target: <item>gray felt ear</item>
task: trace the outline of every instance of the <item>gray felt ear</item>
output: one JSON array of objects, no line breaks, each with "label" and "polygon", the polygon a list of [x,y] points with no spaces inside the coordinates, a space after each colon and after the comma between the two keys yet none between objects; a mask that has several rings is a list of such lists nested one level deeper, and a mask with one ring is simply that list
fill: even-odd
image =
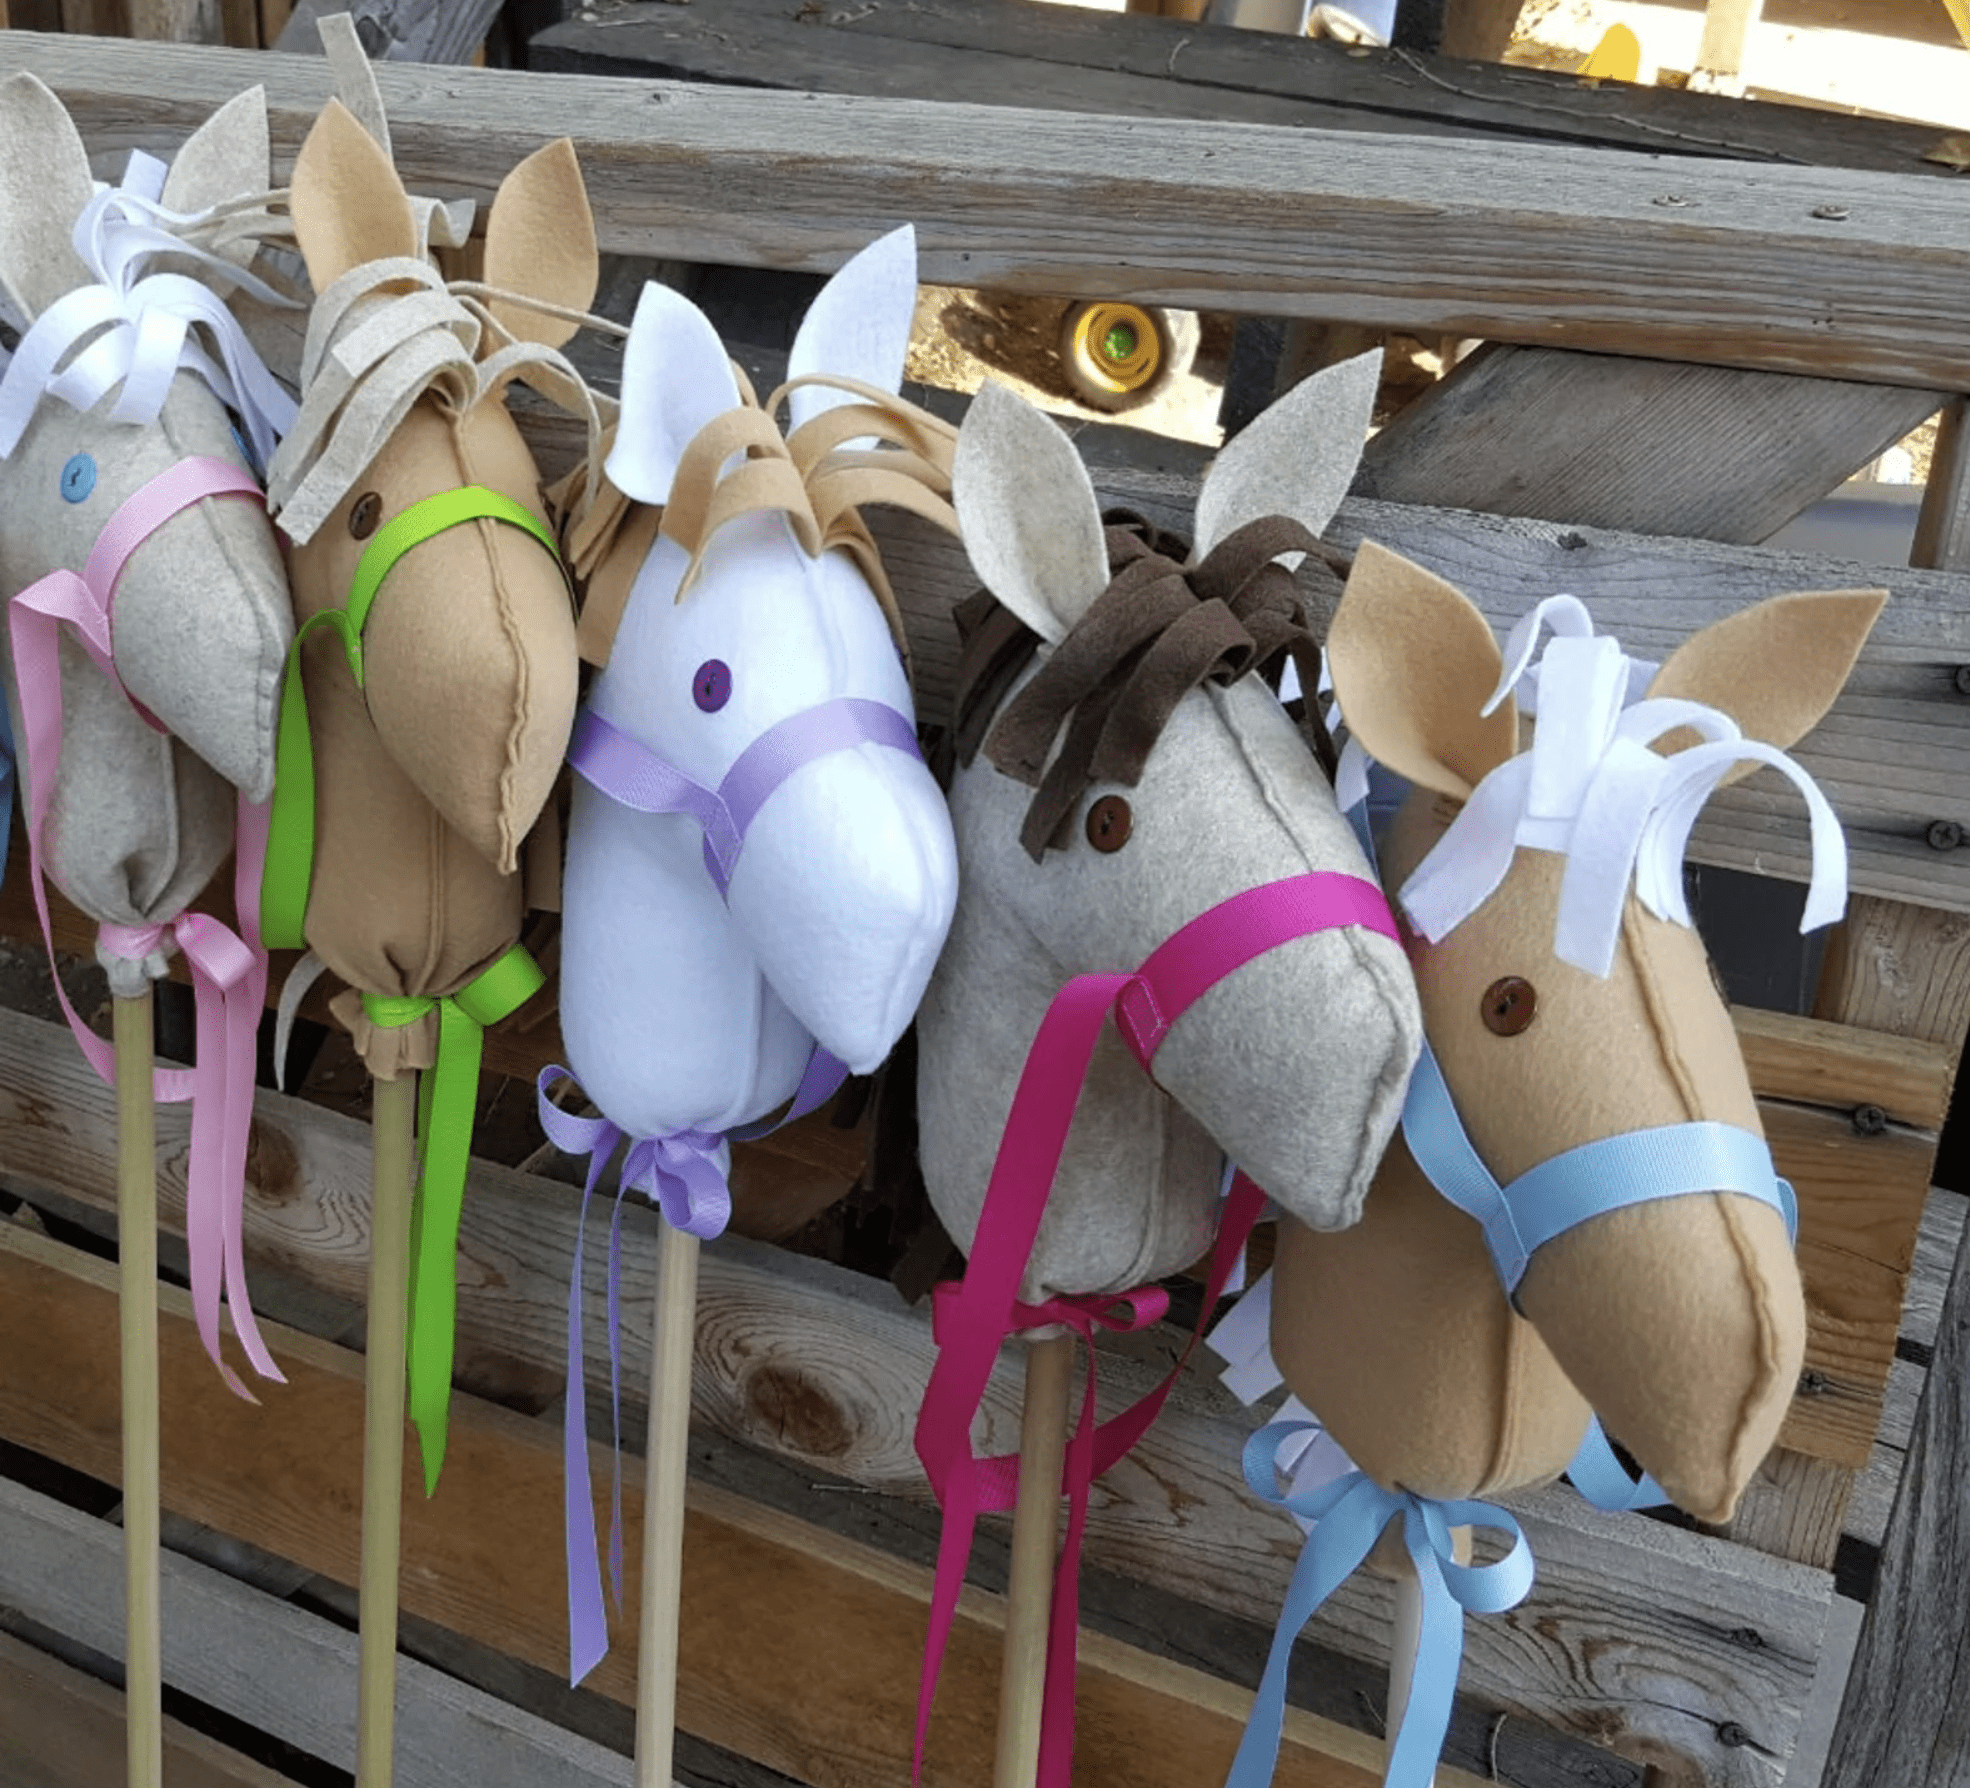
[{"label": "gray felt ear", "polygon": [[1378,348],[1325,369],[1302,381],[1230,441],[1218,456],[1204,482],[1197,505],[1195,557],[1200,559],[1243,524],[1273,514],[1287,515],[1318,535],[1325,529],[1352,482],[1366,436],[1379,381],[1382,351]]},{"label": "gray felt ear", "polygon": [[160,199],[165,208],[183,214],[198,214],[225,202],[265,192],[270,180],[270,139],[264,86],[256,86],[236,96],[211,116],[186,142],[173,160]]},{"label": "gray felt ear", "polygon": [[1098,501],[1078,452],[1053,420],[1004,387],[988,382],[973,402],[960,429],[953,470],[953,499],[963,541],[974,568],[992,594],[1045,640],[1056,645],[1109,583],[1107,559]]},{"label": "gray felt ear", "polygon": [[0,290],[23,325],[59,298],[89,280],[88,271],[71,246],[71,227],[95,191],[84,146],[60,100],[33,74],[19,73],[0,84]]}]

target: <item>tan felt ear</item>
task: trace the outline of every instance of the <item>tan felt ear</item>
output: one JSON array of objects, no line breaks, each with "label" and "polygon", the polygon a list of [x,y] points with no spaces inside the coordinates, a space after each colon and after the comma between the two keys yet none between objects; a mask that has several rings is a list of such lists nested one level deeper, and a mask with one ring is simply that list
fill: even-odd
[{"label": "tan felt ear", "polygon": [[411,205],[389,157],[346,107],[331,98],[309,134],[297,158],[292,179],[291,210],[296,233],[315,291],[322,292],[349,270],[378,260],[419,255],[419,237]]},{"label": "tan felt ear", "polygon": [[[562,138],[546,146],[512,169],[501,184],[488,217],[484,259],[484,283],[577,311],[587,311],[593,303],[600,272],[593,216],[571,139]],[[500,324],[518,338],[559,347],[574,335],[579,325],[525,307],[493,301],[489,307]]]},{"label": "tan felt ear", "polygon": [[37,77],[23,71],[0,84],[0,287],[24,326],[56,300],[89,279],[89,272],[72,248],[72,225],[94,193],[85,148],[62,103]]},{"label": "tan felt ear", "polygon": [[[1663,664],[1647,691],[1648,696],[1687,699],[1717,708],[1737,721],[1746,736],[1787,750],[1821,719],[1844,685],[1889,593],[1879,589],[1781,595],[1755,604],[1693,635]],[[1695,735],[1685,729],[1664,742],[1673,749],[1695,743]],[[1736,768],[1726,780],[1751,774],[1758,766],[1748,763]]]},{"label": "tan felt ear", "polygon": [[1460,799],[1517,749],[1517,708],[1509,696],[1488,716],[1481,712],[1499,678],[1503,659],[1489,623],[1452,585],[1373,542],[1362,543],[1327,641],[1328,661],[1341,711],[1351,732],[1375,760],[1414,783]]},{"label": "tan felt ear", "polygon": [[255,86],[232,99],[195,131],[173,159],[160,199],[167,208],[182,213],[199,213],[227,201],[264,192],[270,181],[270,136],[264,86]]}]

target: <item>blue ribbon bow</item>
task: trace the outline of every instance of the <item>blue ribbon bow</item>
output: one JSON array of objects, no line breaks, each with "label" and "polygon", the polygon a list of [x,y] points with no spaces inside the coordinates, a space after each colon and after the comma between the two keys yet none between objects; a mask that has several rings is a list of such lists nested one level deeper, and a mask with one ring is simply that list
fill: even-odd
[{"label": "blue ribbon bow", "polygon": [[[1482,1501],[1432,1499],[1384,1488],[1357,1470],[1306,1493],[1281,1488],[1276,1459],[1287,1440],[1316,1431],[1306,1422],[1275,1422],[1255,1432],[1244,1449],[1243,1467],[1248,1487],[1261,1499],[1315,1524],[1292,1576],[1265,1670],[1226,1788],[1266,1788],[1273,1777],[1283,1730],[1288,1667],[1294,1642],[1302,1628],[1330,1595],[1360,1567],[1389,1523],[1399,1518],[1421,1587],[1422,1610],[1409,1699],[1396,1731],[1384,1780],[1387,1788],[1430,1788],[1446,1733],[1462,1654],[1464,1612],[1499,1613],[1521,1602],[1534,1584],[1534,1560],[1519,1524],[1507,1511]],[[1514,1543],[1504,1557],[1486,1566],[1461,1565],[1454,1556],[1453,1527],[1484,1526],[1510,1535]]]}]

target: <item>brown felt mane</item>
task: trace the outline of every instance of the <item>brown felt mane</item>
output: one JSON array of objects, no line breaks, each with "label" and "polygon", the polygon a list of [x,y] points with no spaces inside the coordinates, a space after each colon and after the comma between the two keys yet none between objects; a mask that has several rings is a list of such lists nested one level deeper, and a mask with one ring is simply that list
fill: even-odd
[{"label": "brown felt mane", "polygon": [[[1208,680],[1225,687],[1256,672],[1276,689],[1287,658],[1297,664],[1304,691],[1317,688],[1321,644],[1349,561],[1287,516],[1267,516],[1235,530],[1197,565],[1185,567],[1189,543],[1130,511],[1108,511],[1103,518],[1111,581],[1032,679],[1007,703],[1006,694],[1032,661],[1040,637],[983,589],[955,609],[962,645],[954,696],[954,747],[959,764],[969,764],[981,748],[999,771],[1037,789],[1022,826],[1021,843],[1036,862],[1048,848],[1065,848],[1073,810],[1090,787],[1101,781],[1136,786],[1165,724],[1184,695]],[[1310,747],[1331,782],[1336,756],[1314,699],[1307,699],[1302,725]],[[1276,561],[1289,551],[1308,555],[1298,577]],[[1050,768],[1046,762],[1064,726],[1066,737]],[[1312,610],[1305,580],[1316,580]]]}]

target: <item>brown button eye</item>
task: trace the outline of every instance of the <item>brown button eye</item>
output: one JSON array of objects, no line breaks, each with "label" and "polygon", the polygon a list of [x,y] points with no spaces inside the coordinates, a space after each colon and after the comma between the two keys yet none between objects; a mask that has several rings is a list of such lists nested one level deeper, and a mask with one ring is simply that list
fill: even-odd
[{"label": "brown button eye", "polygon": [[1524,1031],[1533,1021],[1536,1008],[1536,992],[1531,983],[1519,977],[1509,976],[1495,981],[1484,993],[1481,1009],[1484,1021],[1489,1030],[1500,1036],[1514,1036]]},{"label": "brown button eye", "polygon": [[368,539],[375,531],[382,517],[382,499],[377,492],[367,492],[358,497],[351,509],[348,524],[351,535],[358,540]]},{"label": "brown button eye", "polygon": [[1118,795],[1107,795],[1094,802],[1088,812],[1085,829],[1088,841],[1095,850],[1105,853],[1117,852],[1128,842],[1132,829],[1132,811],[1127,800]]}]

